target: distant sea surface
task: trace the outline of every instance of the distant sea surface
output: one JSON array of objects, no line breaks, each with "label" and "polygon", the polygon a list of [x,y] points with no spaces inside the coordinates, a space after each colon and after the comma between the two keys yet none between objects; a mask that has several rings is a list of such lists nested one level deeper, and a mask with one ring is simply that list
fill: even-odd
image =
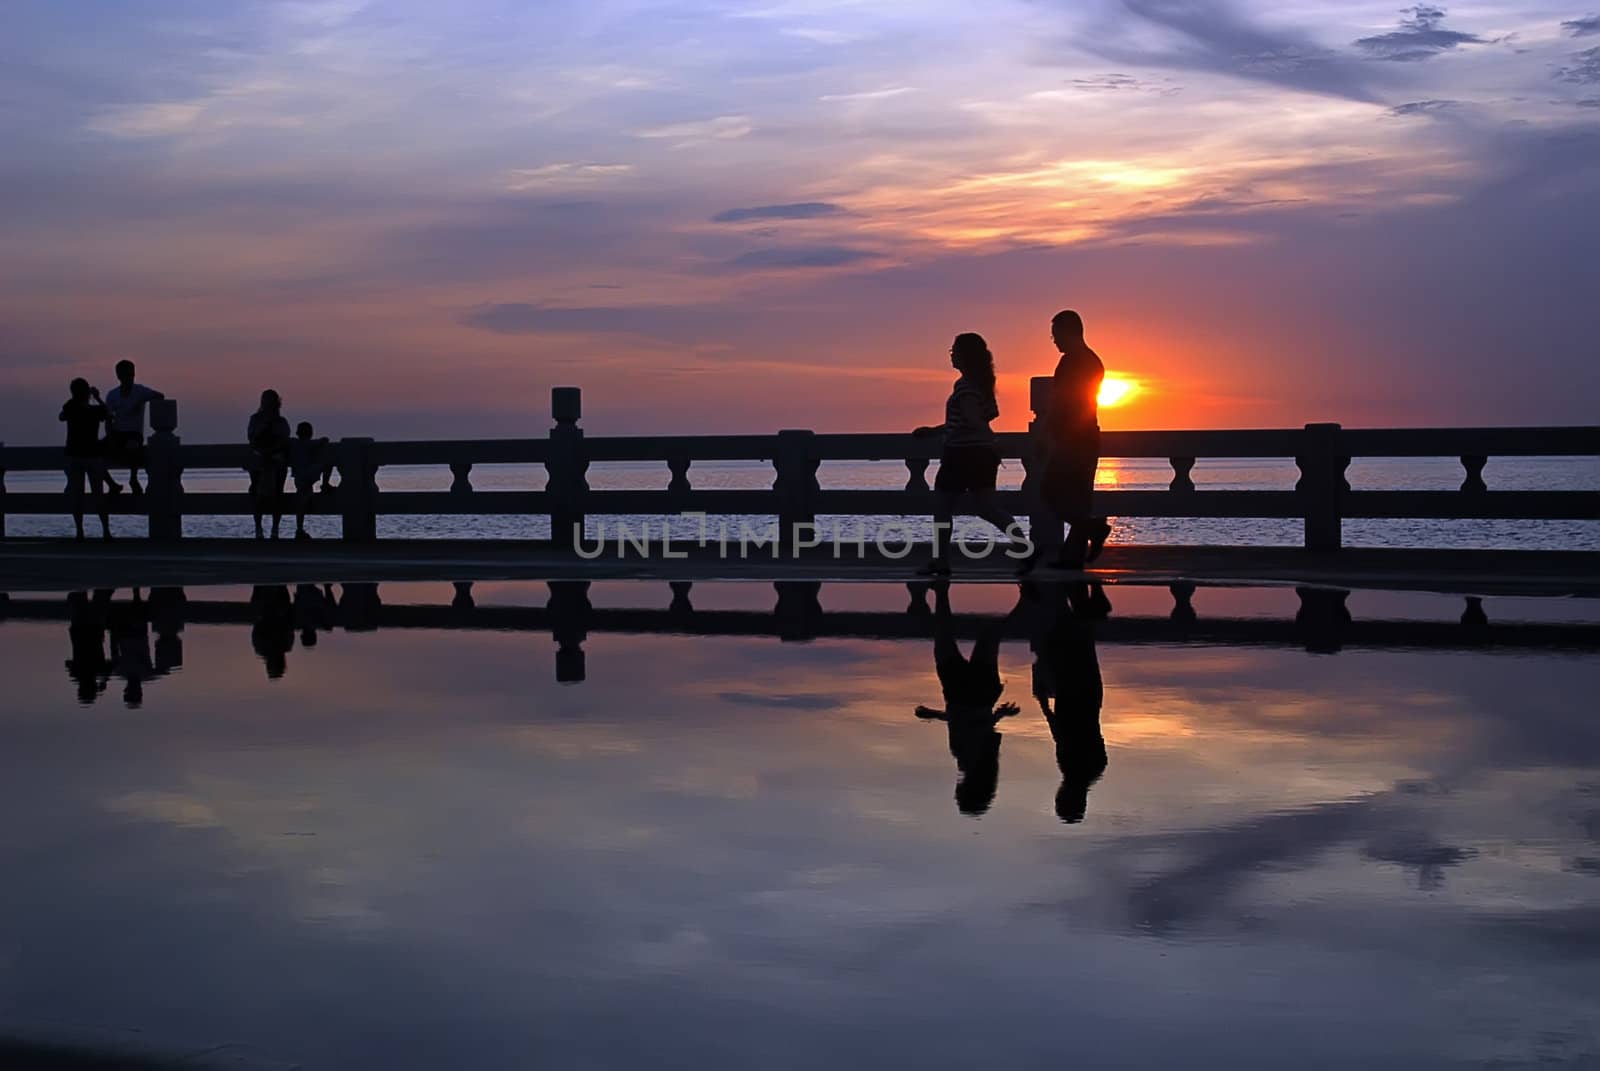
[{"label": "distant sea surface", "polygon": [[[1345,543],[1351,546],[1600,550],[1600,521],[1346,520]],[[1298,545],[1303,537],[1299,520],[1276,520],[1117,518],[1112,541],[1154,545]],[[548,519],[536,516],[400,516],[378,518],[381,538],[501,539],[548,538]],[[1491,490],[1584,490],[1600,493],[1600,458],[1493,458],[1483,473]],[[1352,488],[1368,490],[1455,490],[1464,473],[1454,459],[1357,459],[1346,473]],[[1217,459],[1199,461],[1191,474],[1199,490],[1292,490],[1299,472],[1289,460]],[[824,463],[818,481],[828,489],[888,489],[904,487],[908,472],[901,462]],[[828,536],[837,524],[843,538],[931,538],[931,521],[926,517],[823,517],[818,518]],[[1100,468],[1096,485],[1102,489],[1161,490],[1173,479],[1168,463],[1155,459],[1107,459]],[[688,474],[694,487],[704,489],[758,489],[771,486],[772,468],[761,462],[697,463]],[[588,478],[594,489],[661,489],[670,478],[664,463],[594,464]],[[620,524],[637,534],[646,524],[656,540],[665,525],[675,540],[694,540],[700,535],[700,521],[686,518],[590,518],[588,535],[614,540]],[[488,465],[471,470],[475,490],[538,490],[545,485],[542,467]],[[446,466],[406,466],[381,469],[378,481],[383,490],[447,490],[452,478]],[[197,537],[246,537],[252,532],[249,518],[192,517],[185,520],[185,534]],[[7,533],[14,536],[64,536],[72,533],[69,517],[7,517]],[[243,491],[244,474],[203,469],[184,476],[189,493]],[[9,474],[8,487],[15,492],[45,490],[61,485],[53,474]],[[761,531],[772,518],[713,518],[710,537],[726,522],[730,539],[737,539],[742,524]],[[314,538],[337,538],[337,517],[312,517],[307,524]],[[113,519],[115,532],[131,537],[143,534],[143,519],[128,517]],[[1001,487],[1017,488],[1024,474],[1014,460],[1000,470]],[[957,524],[981,539],[988,526],[971,518]],[[935,462],[928,470],[930,485],[938,467]]]}]

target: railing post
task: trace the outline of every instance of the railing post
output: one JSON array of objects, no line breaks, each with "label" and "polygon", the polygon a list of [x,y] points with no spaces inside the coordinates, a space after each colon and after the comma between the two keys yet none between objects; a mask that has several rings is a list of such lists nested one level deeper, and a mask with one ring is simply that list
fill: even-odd
[{"label": "railing post", "polygon": [[1326,552],[1339,550],[1342,544],[1342,496],[1349,489],[1344,474],[1350,459],[1341,452],[1341,425],[1334,423],[1318,423],[1305,425],[1303,453],[1295,458],[1302,475],[1295,488],[1301,497],[1304,520],[1304,543],[1307,550]]},{"label": "railing post", "polygon": [[546,490],[550,502],[551,538],[555,548],[573,550],[582,538],[585,524],[584,498],[589,489],[586,478],[588,463],[584,450],[584,432],[577,424],[581,417],[581,389],[576,387],[553,387],[551,393],[552,418],[556,421],[550,433],[546,467],[548,475]]},{"label": "railing post", "polygon": [[1030,540],[1042,551],[1051,552],[1064,542],[1063,521],[1047,506],[1042,489],[1045,464],[1051,437],[1050,416],[1053,376],[1038,376],[1030,378],[1030,406],[1035,416],[1029,425],[1029,453],[1022,459],[1025,475],[1021,488],[1029,515]]},{"label": "railing post", "polygon": [[176,434],[178,407],[175,399],[164,398],[149,403],[148,408],[152,433],[146,447],[147,490],[144,497],[147,514],[147,535],[151,541],[173,542],[181,539],[182,466],[179,456],[180,439]]},{"label": "railing post", "polygon": [[6,521],[5,506],[6,494],[5,479],[6,473],[4,457],[4,443],[0,441],[0,540],[6,539]]},{"label": "railing post", "polygon": [[795,544],[796,526],[815,525],[815,496],[821,490],[816,476],[820,463],[813,455],[813,430],[779,430],[773,462],[775,473],[774,490],[777,494],[779,530],[778,544],[782,553],[792,556],[797,552]]},{"label": "railing post", "polygon": [[582,644],[586,640],[592,607],[588,595],[590,585],[588,581],[549,581],[547,585],[549,592],[548,606],[552,636],[557,645],[556,658],[556,679],[559,684],[579,683],[586,679],[586,659]]},{"label": "railing post", "polygon": [[370,542],[376,540],[377,488],[371,454],[374,441],[371,437],[342,438],[337,447],[338,468],[341,480],[338,491],[342,528],[342,539],[347,542]]}]

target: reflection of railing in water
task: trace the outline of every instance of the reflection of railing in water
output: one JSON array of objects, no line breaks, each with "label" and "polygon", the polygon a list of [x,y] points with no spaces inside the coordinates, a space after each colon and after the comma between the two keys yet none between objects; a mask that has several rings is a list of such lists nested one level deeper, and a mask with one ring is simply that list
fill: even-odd
[{"label": "reflection of railing in water", "polygon": [[[788,641],[834,638],[874,640],[929,639],[934,633],[926,583],[908,584],[908,608],[899,611],[827,610],[821,605],[822,583],[775,581],[772,610],[706,610],[694,608],[690,581],[669,582],[669,605],[659,608],[600,608],[591,604],[588,581],[551,581],[546,606],[477,606],[470,582],[457,582],[451,604],[384,604],[377,584],[346,583],[338,593],[311,585],[258,587],[249,602],[189,599],[181,588],[153,588],[141,605],[151,628],[171,652],[185,624],[247,625],[258,631],[266,618],[285,628],[291,644],[294,631],[367,631],[381,629],[546,633],[557,643],[557,679],[582,680],[585,674],[583,642],[590,633],[657,634],[715,637],[768,637]],[[1203,617],[1192,607],[1193,584],[1170,585],[1173,604],[1168,615],[1113,615],[1095,625],[1097,643],[1106,644],[1183,644],[1301,648],[1316,652],[1335,652],[1344,648],[1473,650],[1494,648],[1587,651],[1600,650],[1600,623],[1489,622],[1479,598],[1465,597],[1459,621],[1356,620],[1347,609],[1345,590],[1296,588],[1300,606],[1292,618]],[[72,622],[90,600],[80,592],[76,602],[30,596],[0,598],[0,620]],[[955,614],[950,627],[963,639],[975,638],[981,627],[993,627],[996,614]],[[1006,638],[1031,638],[1026,620],[1012,618],[1004,628]],[[1049,598],[1058,585],[1034,585]]]},{"label": "reflection of railing in water", "polygon": [[[929,516],[935,504],[925,472],[939,453],[939,440],[903,434],[820,434],[791,429],[772,435],[587,437],[579,427],[580,397],[576,388],[556,388],[551,403],[555,425],[546,439],[399,441],[346,438],[331,446],[342,484],[333,496],[312,495],[308,513],[338,515],[345,541],[373,541],[379,515],[548,515],[556,543],[571,547],[586,518],[607,515],[668,516],[691,512],[715,516],[777,517],[776,534],[788,543],[818,516]],[[1491,456],[1600,456],[1600,427],[1345,429],[1336,423],[1277,430],[1119,431],[1103,433],[1100,452],[1107,458],[1160,458],[1170,463],[1173,477],[1167,491],[1097,491],[1097,513],[1118,517],[1303,519],[1306,546],[1320,551],[1339,548],[1342,518],[1435,519],[1600,519],[1600,494],[1592,490],[1490,490],[1482,474]],[[184,493],[182,475],[198,469],[244,470],[251,456],[246,445],[182,445],[177,436],[176,401],[151,402],[148,493],[109,499],[111,513],[148,516],[148,535],[157,540],[179,540],[184,516],[248,516],[254,509],[244,493]],[[1046,513],[1038,497],[1040,442],[1048,425],[1048,378],[1033,380],[1034,419],[1028,432],[999,434],[996,442],[1003,458],[1020,460],[1026,475],[1021,490],[997,493],[999,506],[1030,517],[1036,540],[1059,538],[1060,523]],[[1459,459],[1464,477],[1458,490],[1352,490],[1344,476],[1352,457],[1438,457]],[[1302,473],[1294,490],[1207,490],[1197,488],[1190,474],[1200,458],[1293,458]],[[0,446],[0,538],[7,515],[64,515],[71,509],[65,493],[6,492],[5,473],[62,471],[64,459],[60,448]],[[823,462],[888,460],[904,462],[908,479],[901,490],[823,489],[816,478]],[[690,473],[695,462],[768,461],[774,469],[771,489],[719,490],[693,488]],[[661,489],[591,490],[586,477],[591,463],[662,462],[668,479]],[[472,468],[486,463],[543,466],[548,473],[545,489],[479,491],[471,483]],[[446,465],[454,478],[448,491],[379,491],[376,476],[383,466]]]}]

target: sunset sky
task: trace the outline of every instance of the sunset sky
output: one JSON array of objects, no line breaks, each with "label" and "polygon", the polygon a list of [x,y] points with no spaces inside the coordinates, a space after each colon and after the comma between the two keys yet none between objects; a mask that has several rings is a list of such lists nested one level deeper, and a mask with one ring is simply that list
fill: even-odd
[{"label": "sunset sky", "polygon": [[0,441],[55,442],[67,379],[83,373],[107,388],[115,359],[134,357],[144,381],[181,399],[187,440],[237,439],[261,387],[279,388],[291,419],[312,418],[329,435],[543,435],[550,385],[581,385],[592,432],[886,430],[936,420],[947,387],[950,337],[972,329],[988,336],[1001,370],[1002,428],[1026,424],[1026,379],[1052,368],[1047,321],[1059,307],[1079,308],[1106,363],[1142,388],[1104,421],[1113,427],[1551,423],[1593,423],[1600,374],[1600,13],[1568,4],[1499,0],[1442,7],[1314,0],[1243,4],[1195,0],[660,0],[281,0],[11,0],[0,48]]}]

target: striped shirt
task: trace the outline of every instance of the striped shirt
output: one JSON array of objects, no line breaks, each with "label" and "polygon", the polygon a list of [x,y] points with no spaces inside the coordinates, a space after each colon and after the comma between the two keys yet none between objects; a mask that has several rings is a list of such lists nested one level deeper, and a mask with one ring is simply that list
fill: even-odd
[{"label": "striped shirt", "polygon": [[963,375],[955,383],[946,404],[944,428],[945,446],[990,445],[994,442],[994,434],[989,423],[1000,415],[993,392],[987,391]]}]

